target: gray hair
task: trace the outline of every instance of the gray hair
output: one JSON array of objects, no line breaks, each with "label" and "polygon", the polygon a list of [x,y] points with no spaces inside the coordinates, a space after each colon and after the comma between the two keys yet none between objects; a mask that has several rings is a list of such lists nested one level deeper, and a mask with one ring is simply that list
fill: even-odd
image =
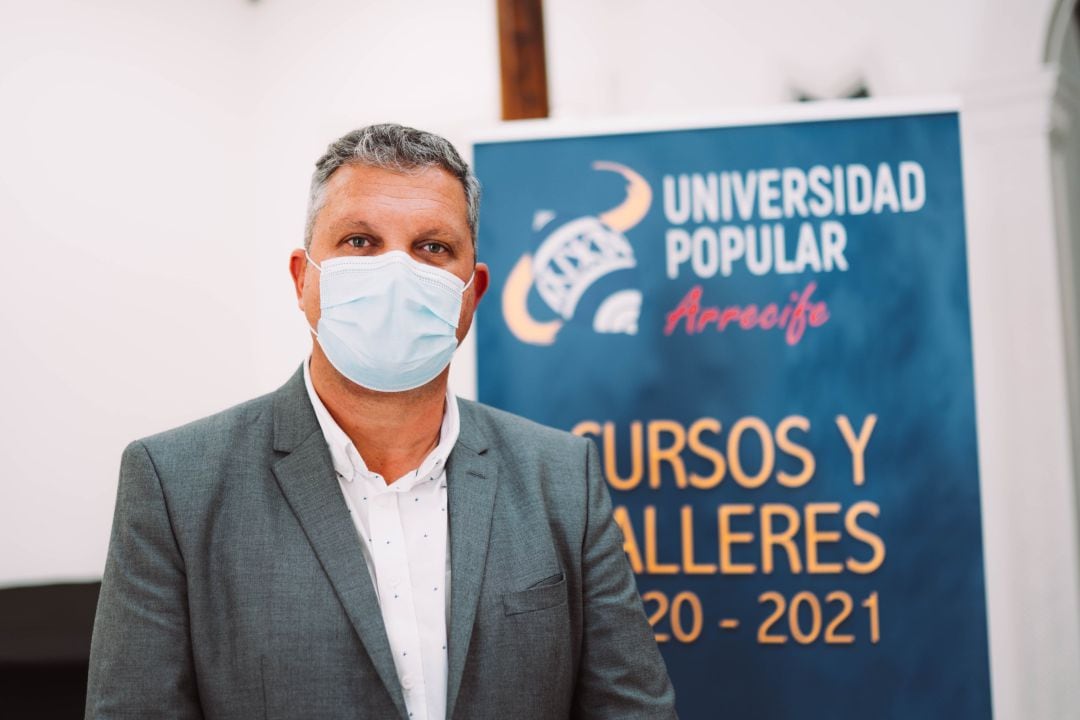
[{"label": "gray hair", "polygon": [[310,188],[304,243],[305,249],[310,249],[315,219],[325,202],[325,189],[331,175],[340,167],[347,164],[357,164],[400,172],[404,172],[436,166],[440,167],[459,180],[464,190],[467,207],[467,220],[474,248],[476,244],[480,193],[479,181],[451,143],[441,136],[396,124],[376,124],[354,130],[330,144],[322,157],[317,161]]}]

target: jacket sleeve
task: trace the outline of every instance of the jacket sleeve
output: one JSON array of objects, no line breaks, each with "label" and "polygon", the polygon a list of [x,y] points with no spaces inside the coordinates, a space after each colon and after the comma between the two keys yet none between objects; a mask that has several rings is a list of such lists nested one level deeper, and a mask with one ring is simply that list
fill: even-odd
[{"label": "jacket sleeve", "polygon": [[141,442],[129,444],[122,457],[118,493],[107,559],[96,614],[91,649],[85,719],[136,718],[202,719],[193,666],[183,559],[175,538],[161,484],[148,450]]},{"label": "jacket sleeve", "polygon": [[587,520],[582,552],[584,610],[581,661],[573,705],[573,716],[582,720],[604,718],[662,720],[675,717],[674,692],[664,663],[647,620],[630,566],[623,550],[623,535],[613,519],[610,495],[602,475],[597,448],[592,441],[586,441]]}]

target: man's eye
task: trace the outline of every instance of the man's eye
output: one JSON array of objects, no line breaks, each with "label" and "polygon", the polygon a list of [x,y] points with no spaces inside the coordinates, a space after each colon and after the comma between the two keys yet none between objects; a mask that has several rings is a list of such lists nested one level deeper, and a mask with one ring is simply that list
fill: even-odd
[{"label": "man's eye", "polygon": [[352,247],[357,249],[370,246],[371,242],[370,238],[363,236],[354,236],[347,238],[345,242]]},{"label": "man's eye", "polygon": [[446,246],[441,243],[432,241],[421,244],[422,249],[427,252],[436,254],[448,252]]}]

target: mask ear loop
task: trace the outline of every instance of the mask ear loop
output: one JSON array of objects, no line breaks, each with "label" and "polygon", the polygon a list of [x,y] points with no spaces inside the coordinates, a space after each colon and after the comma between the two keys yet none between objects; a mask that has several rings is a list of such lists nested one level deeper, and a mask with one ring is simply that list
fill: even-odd
[{"label": "mask ear loop", "polygon": [[[313,266],[321,273],[321,266],[312,259],[307,249],[305,249],[305,255],[309,263]],[[316,330],[312,326],[308,325],[310,331],[318,340],[318,334]]]}]

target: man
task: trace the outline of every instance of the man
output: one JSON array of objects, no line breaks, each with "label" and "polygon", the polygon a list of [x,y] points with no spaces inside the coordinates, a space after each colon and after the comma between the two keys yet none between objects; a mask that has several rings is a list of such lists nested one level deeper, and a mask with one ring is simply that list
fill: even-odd
[{"label": "man", "polygon": [[123,455],[115,518],[93,636],[86,717],[91,718],[537,718],[673,718],[672,689],[635,587],[592,443],[453,396],[447,382],[450,356],[467,331],[489,281],[487,266],[476,262],[478,182],[450,144],[438,136],[391,124],[356,130],[333,143],[315,166],[304,247],[289,258],[297,299],[314,336],[310,358],[281,389],[228,411],[130,445]]}]

